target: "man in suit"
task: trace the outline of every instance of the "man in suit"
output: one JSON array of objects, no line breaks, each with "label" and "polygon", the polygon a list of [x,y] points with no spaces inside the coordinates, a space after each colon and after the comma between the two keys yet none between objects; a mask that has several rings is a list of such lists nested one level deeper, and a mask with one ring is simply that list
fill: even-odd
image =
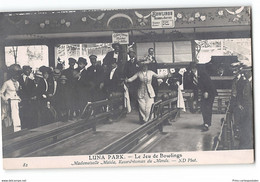
[{"label": "man in suit", "polygon": [[77,64],[78,64],[78,68],[75,69],[79,72],[78,83],[79,98],[79,106],[80,112],[82,112],[88,102],[89,100],[90,102],[90,89],[88,73],[87,68],[86,70],[87,60],[85,58],[81,57],[79,57]]},{"label": "man in suit", "polygon": [[110,97],[124,92],[123,91],[122,83],[124,79],[123,80],[123,76],[121,72],[118,68],[118,65],[116,63],[112,63],[112,68],[110,72],[105,76],[105,85],[107,92],[109,96]]},{"label": "man in suit", "polygon": [[103,66],[106,67],[107,67],[108,71],[111,71],[112,67],[112,64],[115,63],[116,63],[118,67],[121,67],[122,65],[122,61],[123,57],[121,51],[121,47],[119,43],[115,43],[111,45],[113,46],[111,47],[115,50],[113,51],[111,51],[107,53],[103,60]]},{"label": "man in suit", "polygon": [[[135,51],[132,49],[130,49],[128,54],[130,59],[127,61],[124,69],[124,73],[126,78],[130,78],[139,71],[139,66],[137,60]],[[137,96],[138,80],[136,80],[128,84],[128,87],[130,99],[131,105],[134,108],[138,108]]]},{"label": "man in suit", "polygon": [[32,68],[29,66],[23,66],[23,72],[21,76],[18,80],[20,87],[18,94],[19,95],[21,99],[20,106],[20,112],[21,125],[22,129],[27,128],[32,128],[36,126],[35,119],[36,116],[34,112],[32,112],[34,106],[32,102],[33,94],[35,87],[34,81],[30,78],[31,72],[32,72]]},{"label": "man in suit", "polygon": [[170,86],[170,88],[171,90],[178,91],[179,84],[180,86],[182,83],[182,75],[179,73],[180,69],[181,68],[175,68],[175,71],[169,79],[168,82]]},{"label": "man in suit", "polygon": [[[62,71],[62,76],[63,74],[66,78],[67,91],[70,96],[68,102],[68,107],[70,112],[71,110],[71,112],[75,110],[74,108],[76,107],[75,104],[74,99],[75,95],[74,97],[75,91],[75,87],[73,86],[74,84],[73,72],[75,69],[74,67],[77,61],[73,58],[70,58],[68,59],[69,63],[69,68],[66,69]],[[72,113],[70,113],[70,117],[72,118]]]},{"label": "man in suit", "polygon": [[51,108],[49,99],[50,87],[51,85],[49,80],[51,79],[51,70],[49,67],[43,66],[39,68],[40,72],[42,72],[42,78],[40,78],[36,88],[36,92],[35,94],[38,101],[39,108],[38,110],[39,112],[38,117],[39,115],[38,123],[39,121],[38,126],[41,126],[49,124],[55,121],[56,119],[56,114]]},{"label": "man in suit", "polygon": [[241,149],[252,149],[253,147],[253,101],[252,80],[252,70],[249,68],[243,70],[244,78],[242,84],[239,85],[241,86],[237,88],[237,102],[239,110],[240,111],[237,111],[241,113],[241,117],[239,121],[240,128],[239,147]]},{"label": "man in suit", "polygon": [[75,63],[76,65],[76,60],[74,58],[70,58],[68,59],[69,63],[69,68],[66,69],[62,71],[62,75],[65,75],[67,79],[68,82],[72,79],[73,75],[72,74],[74,73],[72,73],[74,69]]},{"label": "man in suit", "polygon": [[195,62],[191,62],[190,65],[191,74],[190,72],[190,78],[195,87],[197,87],[197,89],[201,91],[201,109],[203,120],[202,132],[203,131],[208,131],[212,121],[212,110],[214,99],[217,94],[216,88],[215,87],[208,74],[203,70],[198,68]]},{"label": "man in suit", "polygon": [[89,57],[91,64],[91,66],[87,69],[89,81],[90,89],[91,101],[94,102],[100,100],[105,99],[104,88],[103,90],[104,84],[104,71],[102,66],[97,63],[97,56],[95,55],[90,55]]}]

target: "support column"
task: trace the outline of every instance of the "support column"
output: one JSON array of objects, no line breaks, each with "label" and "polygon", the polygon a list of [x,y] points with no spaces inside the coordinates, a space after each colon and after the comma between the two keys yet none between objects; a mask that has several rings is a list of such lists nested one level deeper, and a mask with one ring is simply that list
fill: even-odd
[{"label": "support column", "polygon": [[4,82],[5,80],[6,82],[7,76],[5,60],[5,52],[4,37],[2,36],[0,36],[0,88]]},{"label": "support column", "polygon": [[49,42],[47,46],[48,46],[48,53],[49,67],[53,67],[54,69],[56,67],[55,54],[55,44],[53,42]]}]

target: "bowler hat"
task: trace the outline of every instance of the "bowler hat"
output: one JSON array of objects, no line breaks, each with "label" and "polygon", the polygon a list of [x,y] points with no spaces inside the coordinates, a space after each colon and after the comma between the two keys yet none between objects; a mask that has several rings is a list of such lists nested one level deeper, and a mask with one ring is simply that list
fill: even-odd
[{"label": "bowler hat", "polygon": [[133,48],[129,48],[128,50],[128,54],[131,52],[135,53],[135,50]]},{"label": "bowler hat", "polygon": [[79,57],[78,60],[78,64],[81,63],[87,64],[87,60],[85,58],[81,57]]},{"label": "bowler hat", "polygon": [[113,43],[112,45],[112,49],[113,47],[115,50],[115,46],[118,45],[120,47],[121,47],[119,43]]},{"label": "bowler hat", "polygon": [[28,66],[30,65],[26,65],[21,68],[25,71],[26,70],[32,70],[32,67]]},{"label": "bowler hat", "polygon": [[39,69],[40,72],[41,70],[42,74],[47,72],[48,73],[52,72],[51,71],[51,68],[45,66],[41,66]]},{"label": "bowler hat", "polygon": [[70,58],[68,59],[69,63],[76,63],[76,59],[72,58]]}]

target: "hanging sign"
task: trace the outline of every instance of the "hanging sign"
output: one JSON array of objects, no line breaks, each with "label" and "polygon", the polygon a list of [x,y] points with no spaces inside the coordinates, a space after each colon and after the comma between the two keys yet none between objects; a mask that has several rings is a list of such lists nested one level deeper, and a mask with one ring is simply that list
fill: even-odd
[{"label": "hanging sign", "polygon": [[112,36],[112,43],[127,44],[129,44],[129,34],[127,33],[113,33]]},{"label": "hanging sign", "polygon": [[174,10],[164,10],[162,11],[152,11],[151,16],[151,27],[154,28],[171,28],[175,27],[174,14]]}]

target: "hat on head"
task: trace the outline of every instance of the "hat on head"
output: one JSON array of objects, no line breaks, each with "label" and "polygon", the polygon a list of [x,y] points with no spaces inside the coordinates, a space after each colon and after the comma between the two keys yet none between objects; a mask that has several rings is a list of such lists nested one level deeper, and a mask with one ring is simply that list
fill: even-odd
[{"label": "hat on head", "polygon": [[95,58],[96,60],[97,56],[95,55],[91,55],[90,54],[89,59]]},{"label": "hat on head", "polygon": [[40,72],[42,72],[42,74],[47,72],[48,73],[52,72],[51,71],[51,68],[45,66],[41,66],[39,69]]},{"label": "hat on head", "polygon": [[128,50],[128,54],[131,52],[135,53],[135,52],[134,48],[129,48]]},{"label": "hat on head", "polygon": [[78,64],[81,63],[87,64],[87,60],[85,58],[81,57],[79,57],[78,60]]},{"label": "hat on head", "polygon": [[118,43],[113,43],[112,45],[112,49],[113,47],[115,50],[115,46],[118,45],[120,47],[122,46]]},{"label": "hat on head", "polygon": [[21,68],[25,71],[26,70],[32,70],[32,67],[28,66],[30,65],[26,65]]},{"label": "hat on head", "polygon": [[61,75],[61,71],[58,69],[54,69],[53,71],[53,75],[56,76],[60,76]]},{"label": "hat on head", "polygon": [[22,73],[21,70],[21,66],[18,64],[13,64],[9,66],[8,70],[10,75],[18,75]]},{"label": "hat on head", "polygon": [[37,70],[34,75],[36,77],[43,78],[42,73],[41,71]]},{"label": "hat on head", "polygon": [[65,75],[61,75],[59,79],[62,80],[67,80],[67,79]]},{"label": "hat on head", "polygon": [[76,63],[76,59],[72,58],[70,58],[68,59],[69,63]]}]

